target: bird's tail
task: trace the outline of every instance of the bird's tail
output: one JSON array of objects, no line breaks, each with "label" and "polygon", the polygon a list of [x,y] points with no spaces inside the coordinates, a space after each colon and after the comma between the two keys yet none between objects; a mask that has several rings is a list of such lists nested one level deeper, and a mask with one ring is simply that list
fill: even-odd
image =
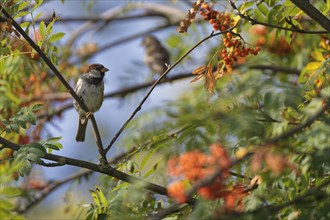
[{"label": "bird's tail", "polygon": [[80,116],[78,122],[78,129],[76,137],[76,141],[79,142],[83,142],[85,139],[85,135],[88,121],[87,119],[83,120],[82,120]]}]

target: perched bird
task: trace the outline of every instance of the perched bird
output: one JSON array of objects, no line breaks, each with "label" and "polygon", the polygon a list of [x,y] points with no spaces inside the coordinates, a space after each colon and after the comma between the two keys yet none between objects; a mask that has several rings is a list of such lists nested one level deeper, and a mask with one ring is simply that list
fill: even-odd
[{"label": "perched bird", "polygon": [[104,97],[104,80],[103,82],[104,74],[109,70],[100,64],[93,64],[88,67],[86,72],[80,76],[75,88],[76,93],[86,106],[90,112],[87,113],[83,110],[81,108],[78,103],[74,100],[73,104],[75,108],[79,115],[79,122],[78,129],[76,137],[77,142],[81,141],[82,143],[85,139],[85,134],[87,126],[88,118],[89,115],[99,110],[102,104]]},{"label": "perched bird", "polygon": [[145,62],[148,66],[149,68],[152,72],[154,74],[159,73],[157,74],[162,74],[167,70],[168,66],[170,63],[170,56],[166,48],[162,46],[162,45],[159,40],[155,37],[151,35],[147,35],[143,40],[142,45],[144,46],[145,50]]}]

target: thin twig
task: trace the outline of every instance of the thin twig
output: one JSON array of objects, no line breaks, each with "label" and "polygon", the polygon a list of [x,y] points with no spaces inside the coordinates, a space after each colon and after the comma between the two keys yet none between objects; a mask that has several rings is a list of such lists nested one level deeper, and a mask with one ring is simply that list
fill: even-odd
[{"label": "thin twig", "polygon": [[126,127],[128,124],[140,110],[141,110],[142,106],[148,98],[154,89],[158,84],[166,75],[169,72],[176,66],[187,56],[196,48],[201,44],[207,40],[215,36],[231,31],[231,30],[235,28],[233,27],[223,32],[213,33],[213,32],[208,36],[203,39],[196,44],[183,55],[171,66],[156,80],[149,90],[145,96],[133,112],[116,134],[109,144],[105,149],[106,154],[107,153],[120,135]]},{"label": "thin twig", "polygon": [[[61,82],[66,88],[82,109],[86,112],[90,112],[86,106],[83,102],[78,96],[73,89],[62,75],[55,66],[45,54],[41,49],[28,35],[20,26],[10,15],[0,4],[0,11],[10,20],[12,24],[15,28],[23,37],[36,51],[39,55],[44,61],[47,65],[55,74]],[[96,141],[100,155],[102,159],[100,162],[106,162],[106,156],[107,155],[103,154],[104,150],[97,125],[95,121],[95,118],[93,114],[89,117],[93,123],[94,120],[93,127],[94,133],[97,134],[96,137]]]}]

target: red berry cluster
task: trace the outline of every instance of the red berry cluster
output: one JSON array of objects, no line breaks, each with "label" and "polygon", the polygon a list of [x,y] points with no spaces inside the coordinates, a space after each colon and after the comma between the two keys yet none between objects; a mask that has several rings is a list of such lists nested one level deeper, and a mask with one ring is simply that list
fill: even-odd
[{"label": "red berry cluster", "polygon": [[217,30],[224,31],[230,28],[234,24],[234,20],[230,18],[229,14],[225,13],[222,13],[213,9],[208,3],[205,3],[201,5],[201,7],[200,14],[203,16],[204,20],[209,21],[209,22],[213,27],[213,28],[216,32]]},{"label": "red berry cluster", "polygon": [[235,62],[236,62],[239,57],[244,57],[250,54],[257,55],[260,50],[261,50],[260,47],[252,48],[251,47],[247,48],[243,45],[241,40],[237,37],[235,38],[229,31],[226,36],[226,37],[223,38],[223,44],[225,47],[225,49],[222,49],[219,58],[220,59],[222,58],[227,66],[231,66]]}]

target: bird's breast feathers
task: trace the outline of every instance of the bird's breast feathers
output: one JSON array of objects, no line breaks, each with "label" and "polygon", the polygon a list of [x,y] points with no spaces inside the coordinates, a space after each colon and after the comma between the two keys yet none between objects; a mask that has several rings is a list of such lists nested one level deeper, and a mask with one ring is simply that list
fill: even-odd
[{"label": "bird's breast feathers", "polygon": [[85,104],[88,109],[92,112],[95,112],[99,110],[102,104],[104,96],[104,84],[103,82],[99,85],[90,84],[81,79],[79,79],[75,90],[77,94],[82,100]]}]

